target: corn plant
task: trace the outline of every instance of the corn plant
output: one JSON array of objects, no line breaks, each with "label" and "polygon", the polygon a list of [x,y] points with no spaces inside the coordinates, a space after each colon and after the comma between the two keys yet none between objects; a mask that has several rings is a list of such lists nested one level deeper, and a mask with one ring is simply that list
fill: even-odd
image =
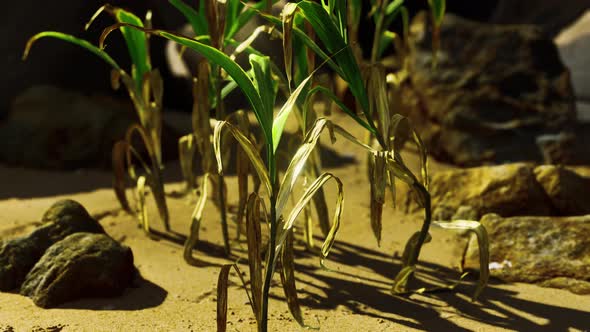
[{"label": "corn plant", "polygon": [[[194,86],[194,102],[192,119],[193,133],[182,137],[179,141],[179,152],[181,165],[187,184],[187,192],[198,188],[193,164],[194,156],[197,150],[201,157],[201,166],[204,172],[210,173],[208,177],[215,183],[214,192],[215,202],[220,212],[220,216],[225,250],[228,255],[231,251],[227,220],[225,190],[225,181],[223,175],[217,174],[213,171],[212,166],[213,155],[211,146],[212,132],[209,121],[209,109],[215,109],[215,120],[225,120],[227,115],[222,101],[224,97],[237,86],[234,82],[230,81],[222,87],[226,78],[220,67],[215,64],[210,65],[203,59],[198,66],[198,71]],[[235,34],[241,30],[255,15],[256,11],[272,5],[274,1],[263,1],[247,8],[240,0],[221,1],[215,0],[200,1],[198,7],[194,8],[179,0],[170,0],[171,4],[181,12],[190,24],[196,39],[214,48],[223,53],[227,51],[229,46],[237,47],[231,58],[245,50],[250,53],[260,54],[249,46],[256,37],[263,29],[256,29],[252,36],[242,43],[235,40]],[[237,237],[239,238],[247,200],[248,186],[247,178],[249,171],[243,150],[238,150],[237,161],[239,196],[237,221],[238,227]],[[190,253],[194,244],[198,239],[190,236],[185,245],[185,259],[190,263],[196,262]],[[229,115],[238,122],[242,131],[248,131],[248,120],[241,115]],[[227,158],[229,150],[225,149],[224,154]],[[201,189],[205,188],[201,182]],[[190,234],[199,234],[194,231]]]},{"label": "corn plant", "polygon": [[[163,168],[161,146],[163,82],[157,69],[152,69],[149,53],[148,37],[144,32],[121,26],[120,30],[124,38],[132,64],[130,71],[125,71],[102,47],[98,47],[87,41],[68,34],[59,32],[49,31],[39,33],[30,38],[26,46],[23,58],[26,59],[32,46],[37,40],[47,37],[59,39],[79,46],[93,53],[112,67],[111,82],[114,89],[118,89],[121,81],[125,86],[139,118],[139,124],[134,124],[128,129],[124,140],[117,142],[113,149],[114,189],[118,199],[124,209],[131,212],[131,208],[126,197],[125,164],[127,164],[128,174],[135,182],[139,213],[138,214],[140,225],[150,234],[154,234],[148,223],[145,201],[146,186],[150,188],[154,196],[160,217],[166,230],[170,231],[168,209],[166,203],[162,174]],[[108,5],[104,5],[95,13],[86,26],[86,30],[97,16],[104,12],[109,13],[117,22],[150,27],[151,11],[147,13],[145,23],[134,14],[120,8]],[[135,137],[139,138],[149,158],[149,162],[145,161],[139,149],[132,146]],[[133,164],[134,159],[140,162],[143,169],[143,175],[138,174]]]},{"label": "corn plant", "polygon": [[[298,322],[303,325],[295,288],[292,247],[293,228],[297,217],[321,187],[332,178],[337,184],[339,193],[334,216],[324,243],[320,251],[320,264],[324,267],[324,261],[332,246],[339,227],[342,210],[343,192],[341,181],[330,173],[324,173],[317,177],[305,190],[288,215],[284,213],[289,198],[323,130],[327,128],[332,138],[337,134],[371,151],[376,151],[364,144],[340,127],[323,118],[317,119],[307,134],[302,144],[294,155],[281,182],[278,181],[277,160],[277,150],[285,125],[299,98],[308,98],[303,94],[312,76],[309,76],[300,83],[276,115],[274,113],[275,85],[271,72],[271,66],[269,57],[251,54],[249,58],[251,67],[251,76],[231,58],[217,49],[199,41],[161,30],[149,30],[136,26],[132,27],[169,39],[194,50],[215,64],[223,68],[234,81],[247,98],[262,130],[262,134],[265,145],[266,157],[264,161],[254,143],[235,126],[228,121],[218,121],[213,132],[214,149],[219,173],[223,175],[222,138],[224,131],[228,131],[240,145],[247,156],[263,188],[263,195],[250,194],[247,204],[246,213],[251,285],[251,304],[257,320],[260,331],[267,331],[268,305],[268,296],[271,283],[278,261],[282,261],[281,278],[291,312]],[[218,287],[218,325],[220,330],[225,330],[226,313],[227,279],[231,267],[236,265],[227,265],[221,269]],[[262,267],[260,225],[260,220],[267,220],[269,236],[264,267]],[[197,232],[206,195],[202,193],[194,213],[192,232]],[[113,30],[129,24],[117,24],[103,32],[102,41]],[[397,164],[391,163],[396,170]],[[207,186],[205,180],[204,192]]]},{"label": "corn plant", "polygon": [[[382,211],[385,200],[385,192],[388,186],[395,205],[395,179],[400,179],[411,187],[424,211],[424,220],[421,230],[409,239],[403,256],[402,267],[394,280],[392,291],[397,294],[405,292],[408,281],[415,270],[419,255],[422,247],[429,237],[428,231],[432,222],[430,195],[428,191],[427,154],[418,134],[411,126],[408,119],[396,113],[388,99],[387,75],[383,64],[378,61],[389,43],[396,42],[401,44],[396,35],[386,29],[396,16],[401,15],[407,29],[407,11],[403,6],[403,1],[372,1],[373,8],[370,13],[375,18],[376,29],[370,61],[364,62],[354,47],[360,18],[361,1],[349,1],[348,8],[345,1],[323,1],[319,4],[311,1],[301,1],[289,8],[289,15],[301,15],[312,27],[323,45],[323,50],[297,26],[288,26],[294,36],[328,62],[331,68],[348,83],[350,89],[356,100],[364,119],[341,102],[326,88],[316,87],[313,92],[322,92],[335,101],[350,116],[369,131],[371,137],[366,148],[369,152],[369,162],[368,173],[371,184],[371,226],[379,243],[381,239],[382,221]],[[420,152],[422,180],[421,181],[406,167],[400,151],[408,141],[414,142]],[[442,228],[470,230],[476,233],[482,249],[487,248],[487,238],[481,228],[469,223],[438,223]],[[487,282],[488,253],[485,249],[480,256],[481,270],[480,279],[474,298],[481,292]],[[437,30],[444,14],[445,2],[441,1],[429,0]],[[438,42],[438,33],[435,32],[433,45],[435,52]],[[281,22],[276,18],[264,16],[277,25]],[[406,73],[396,73],[398,78]],[[285,36],[292,33],[283,31]],[[329,56],[335,59],[330,61]]]}]

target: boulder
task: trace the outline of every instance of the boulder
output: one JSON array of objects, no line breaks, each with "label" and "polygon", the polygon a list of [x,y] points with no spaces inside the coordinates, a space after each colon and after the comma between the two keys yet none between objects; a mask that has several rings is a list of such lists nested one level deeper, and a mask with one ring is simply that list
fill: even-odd
[{"label": "boulder", "polygon": [[[437,67],[433,68],[433,59],[431,25],[427,15],[421,14],[416,16],[411,25],[408,57],[410,82],[404,89],[404,98],[414,102],[406,102],[405,109],[423,136],[430,152],[438,159],[464,166],[476,166],[481,164],[526,161],[543,161],[542,138],[548,135],[575,135],[576,112],[569,72],[561,61],[555,44],[535,26],[503,26],[473,22],[450,14],[445,17],[441,30],[440,48],[437,54]],[[586,154],[564,152],[560,154],[574,159],[563,161],[569,163],[582,163],[589,159]],[[571,144],[562,144],[563,149],[577,149]]]},{"label": "boulder", "polygon": [[450,220],[453,215],[460,217],[468,217],[476,220],[488,213],[496,213],[505,217],[517,215],[550,215],[554,213],[551,203],[540,184],[536,180],[534,169],[534,165],[526,163],[516,163],[496,166],[486,166],[440,172],[433,174],[430,185],[430,190],[435,217],[445,220]]},{"label": "boulder", "polygon": [[563,1],[557,0],[545,0],[541,1],[535,0],[499,0],[490,20],[494,24],[533,24],[539,26],[549,36],[554,37],[559,34],[562,29],[574,21],[590,7],[590,0]]},{"label": "boulder", "polygon": [[[528,163],[515,163],[495,166],[485,166],[462,169],[457,169],[436,173],[431,177],[430,192],[432,197],[433,217],[437,220],[451,220],[462,219],[477,220],[487,213],[495,213],[504,217],[535,215],[540,216],[576,216],[590,214],[590,205],[587,200],[590,195],[590,172],[588,167],[575,167],[567,168],[562,166],[548,165],[535,166]],[[419,208],[412,195],[405,195],[400,203],[412,211]]]},{"label": "boulder", "polygon": [[[112,148],[115,142],[123,138],[128,127],[137,121],[137,117],[130,103],[121,103],[111,98],[96,96],[89,96],[51,86],[36,86],[29,89],[15,99],[9,116],[0,126],[0,161],[10,165],[51,169],[104,168],[110,168]],[[177,158],[177,139],[181,135],[165,125],[163,129],[162,140],[164,158],[168,160]]]},{"label": "boulder", "polygon": [[25,279],[26,275],[42,256],[48,248],[57,242],[72,234],[80,232],[95,233],[104,233],[104,230],[100,224],[90,216],[83,206],[72,200],[63,200],[55,203],[44,215],[42,219],[42,225],[27,236],[0,242],[0,291],[9,291],[18,288]]},{"label": "boulder", "polygon": [[543,188],[550,200],[554,209],[558,215],[567,216],[583,215],[590,214],[590,178],[579,175],[573,171],[563,167],[551,165],[537,166],[534,171],[537,181]]},{"label": "boulder", "polygon": [[119,295],[131,284],[135,274],[131,249],[120,244],[105,234],[77,233],[68,236],[50,247],[28,274],[20,290],[21,294],[30,297],[36,305],[45,308],[54,307],[69,301],[86,297],[107,297]]},{"label": "boulder", "polygon": [[[590,216],[566,217],[539,217],[535,216],[503,218],[495,214],[487,214],[480,221],[489,234],[490,266],[491,275],[506,281],[534,283],[548,287],[564,288],[579,294],[590,294],[590,237]],[[476,269],[479,265],[477,245],[473,238],[469,243],[466,259],[466,267]]]}]

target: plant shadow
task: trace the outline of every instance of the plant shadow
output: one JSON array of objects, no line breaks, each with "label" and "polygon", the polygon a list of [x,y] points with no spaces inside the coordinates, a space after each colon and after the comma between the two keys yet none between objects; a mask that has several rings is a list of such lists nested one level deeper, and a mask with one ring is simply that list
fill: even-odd
[{"label": "plant shadow", "polygon": [[[337,242],[334,246],[329,257],[332,266],[341,265],[368,272],[371,277],[363,277],[358,274],[340,271],[332,272],[318,269],[316,264],[297,264],[296,269],[297,283],[304,288],[299,294],[301,305],[308,308],[330,310],[343,306],[353,314],[363,315],[390,321],[411,328],[426,331],[471,331],[456,324],[449,318],[457,316],[499,328],[521,331],[568,331],[572,329],[585,330],[590,326],[590,314],[584,311],[556,306],[524,299],[517,297],[518,293],[498,287],[502,283],[492,279],[476,303],[471,301],[471,296],[475,288],[475,280],[468,280],[460,284],[453,290],[403,296],[395,296],[391,294],[391,284],[396,272],[401,268],[401,263],[382,253],[349,243]],[[417,273],[418,277],[410,282],[411,289],[439,287],[441,283],[449,284],[458,278],[458,272],[436,264],[421,262]],[[526,318],[531,316],[543,318],[544,325]],[[299,259],[312,254],[299,251],[297,255]]]}]

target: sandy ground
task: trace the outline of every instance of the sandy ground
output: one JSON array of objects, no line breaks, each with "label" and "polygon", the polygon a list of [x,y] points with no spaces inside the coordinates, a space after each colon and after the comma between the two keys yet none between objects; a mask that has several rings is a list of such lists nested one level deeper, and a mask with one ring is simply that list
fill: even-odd
[{"label": "sandy ground", "polygon": [[[390,294],[391,281],[401,265],[392,253],[402,251],[405,241],[420,225],[420,215],[405,215],[388,205],[385,210],[382,246],[378,247],[369,226],[369,191],[365,177],[363,155],[350,144],[340,140],[335,147],[338,152],[357,155],[358,162],[329,170],[344,181],[346,199],[342,225],[328,263],[335,272],[320,270],[318,258],[297,245],[296,260],[298,291],[306,323],[326,331],[590,331],[590,296],[579,296],[565,291],[524,284],[505,284],[493,279],[477,303],[472,303],[470,297],[474,289],[473,280],[469,280],[451,292],[397,297]],[[82,170],[75,172],[50,172],[0,167],[0,238],[9,238],[27,233],[35,226],[45,210],[59,198],[71,198],[79,201],[97,218],[111,236],[132,248],[141,277],[123,296],[116,298],[78,300],[50,310],[38,308],[28,298],[9,293],[0,293],[0,331],[214,331],[216,327],[216,285],[220,266],[246,254],[245,242],[232,244],[235,257],[228,260],[223,257],[221,234],[216,211],[212,204],[208,204],[201,234],[203,242],[193,253],[210,264],[206,267],[192,267],[183,262],[181,245],[166,241],[151,240],[138,228],[134,217],[121,211],[110,187],[110,174],[106,172]],[[416,287],[440,284],[459,277],[457,239],[453,234],[432,229],[433,241],[424,247]],[[228,331],[254,331],[256,326],[245,294],[236,275],[232,273],[229,295]],[[271,303],[269,327],[273,331],[297,331],[302,330],[291,318],[282,293],[279,277],[275,275]],[[193,203],[187,198],[169,198],[173,229],[182,235],[188,232]],[[170,166],[167,171],[172,174],[166,187],[168,192],[181,189],[176,166]],[[235,178],[228,176],[230,201],[235,203]],[[331,184],[326,188],[330,207],[335,201],[335,187]],[[431,170],[436,171],[448,166],[433,164]],[[412,164],[416,163],[415,156],[408,155]]]}]

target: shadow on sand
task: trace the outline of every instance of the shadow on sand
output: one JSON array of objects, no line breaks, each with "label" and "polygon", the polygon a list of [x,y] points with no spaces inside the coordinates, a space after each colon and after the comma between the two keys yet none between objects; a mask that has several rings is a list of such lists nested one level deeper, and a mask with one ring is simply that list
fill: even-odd
[{"label": "shadow on sand", "polygon": [[109,298],[87,298],[69,302],[57,307],[61,309],[75,309],[98,310],[118,310],[133,311],[156,307],[163,303],[169,293],[159,286],[145,279],[138,275],[134,281],[132,287],[125,290],[125,292],[120,296]]},{"label": "shadow on sand", "polygon": [[[318,270],[317,265],[305,265],[297,264],[298,284],[305,289],[299,294],[302,307],[314,309],[333,309],[342,305],[354,314],[364,315],[382,319],[415,329],[426,331],[471,331],[454,323],[450,318],[458,316],[502,329],[521,331],[568,331],[572,329],[585,330],[590,327],[590,313],[517,298],[515,292],[498,287],[499,281],[492,280],[477,302],[472,302],[470,298],[475,286],[474,280],[467,282],[450,291],[408,296],[391,296],[391,281],[400,267],[400,262],[376,251],[347,243],[337,242],[329,255],[333,265],[341,264],[376,273],[375,277],[364,278],[350,280],[354,276],[339,272],[327,272]],[[419,280],[412,281],[412,288],[439,286],[441,281],[448,283],[457,277],[458,272],[439,265],[420,262]],[[547,320],[543,325],[522,316],[534,316]],[[525,315],[515,315],[513,310],[521,312]],[[426,302],[424,296],[435,300]],[[299,252],[298,256],[308,254]],[[314,287],[312,291],[306,290]]]}]

